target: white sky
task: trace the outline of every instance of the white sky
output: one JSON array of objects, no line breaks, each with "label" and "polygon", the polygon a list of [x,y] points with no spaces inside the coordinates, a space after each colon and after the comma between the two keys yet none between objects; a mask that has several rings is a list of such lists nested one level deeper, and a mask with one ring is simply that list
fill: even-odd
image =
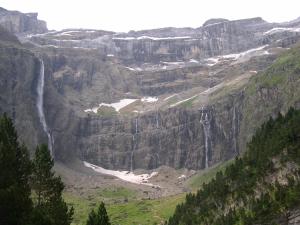
[{"label": "white sky", "polygon": [[270,22],[280,22],[292,20],[300,16],[300,0],[83,0],[0,0],[0,6],[10,10],[17,10],[23,12],[39,12],[39,18],[46,21],[49,29],[54,29],[59,30],[65,28],[91,28],[118,31],[124,31],[146,29],[174,26],[175,27],[200,27],[207,19],[214,18],[239,19],[259,16]]}]

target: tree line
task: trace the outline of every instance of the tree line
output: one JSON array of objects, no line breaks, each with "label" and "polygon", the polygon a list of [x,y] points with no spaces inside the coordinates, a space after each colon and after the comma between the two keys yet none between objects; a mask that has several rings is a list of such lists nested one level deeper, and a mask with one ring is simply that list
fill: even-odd
[{"label": "tree line", "polygon": [[247,150],[243,156],[236,158],[234,163],[226,168],[224,172],[218,172],[213,180],[205,185],[195,194],[187,194],[185,202],[177,206],[174,215],[165,223],[168,225],[255,225],[288,224],[290,218],[295,209],[300,208],[300,111],[291,108],[284,117],[280,112],[276,119],[271,118],[258,129],[247,146]]}]

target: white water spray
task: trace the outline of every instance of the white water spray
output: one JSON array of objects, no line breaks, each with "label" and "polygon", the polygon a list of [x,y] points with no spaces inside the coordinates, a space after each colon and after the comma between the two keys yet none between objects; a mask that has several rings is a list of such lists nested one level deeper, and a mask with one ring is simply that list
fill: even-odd
[{"label": "white water spray", "polygon": [[133,135],[133,146],[131,154],[130,169],[132,172],[133,170],[133,163],[134,151],[136,147],[136,143],[137,145],[135,137],[137,135],[138,131],[138,118],[136,118],[135,121],[135,133]]},{"label": "white water spray", "polygon": [[38,96],[37,97],[37,103],[38,115],[44,131],[47,135],[48,139],[48,146],[51,156],[54,157],[53,154],[53,139],[50,133],[50,131],[47,125],[46,121],[43,107],[44,105],[44,65],[43,60],[40,60],[40,73],[38,78],[37,89]]},{"label": "white water spray", "polygon": [[205,142],[205,168],[207,168],[209,167],[208,162],[208,158],[209,150],[211,146],[211,134],[210,130],[211,126],[210,125],[211,119],[208,114],[207,110],[204,110],[203,106],[201,110],[201,115],[200,122],[203,126]]},{"label": "white water spray", "polygon": [[234,153],[237,154],[238,154],[237,149],[237,142],[236,138],[237,136],[236,121],[238,119],[236,115],[236,108],[234,105],[233,110],[233,117],[232,121],[233,137],[233,141]]}]

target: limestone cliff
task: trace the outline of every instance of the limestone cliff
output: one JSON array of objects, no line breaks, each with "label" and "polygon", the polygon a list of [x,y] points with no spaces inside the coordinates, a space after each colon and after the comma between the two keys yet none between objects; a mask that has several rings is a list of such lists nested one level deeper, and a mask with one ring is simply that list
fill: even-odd
[{"label": "limestone cliff", "polygon": [[37,78],[39,75],[39,71],[40,65],[38,60],[33,53],[19,44],[16,37],[2,29],[0,37],[0,78],[1,76],[0,85],[0,113],[7,113],[12,118],[19,133],[20,141],[26,143],[32,150],[44,137],[44,135],[41,128],[37,114],[36,101],[37,92],[36,87]]},{"label": "limestone cliff", "polygon": [[37,13],[24,13],[26,14],[16,11],[9,11],[5,9],[0,7],[0,25],[2,26],[10,32],[13,33],[43,33],[47,31],[47,29],[46,22],[37,19]]},{"label": "limestone cliff", "polygon": [[[37,35],[33,33],[44,32],[35,16],[29,16],[34,22],[28,27],[15,23],[17,16],[27,18],[29,15],[10,12],[14,17],[7,17],[8,12],[1,10],[0,21],[7,21],[6,28],[16,33],[31,32],[29,36],[19,35],[22,45],[11,33],[1,34],[1,92],[0,111],[9,113],[14,119],[22,140],[33,146],[41,142],[47,142],[47,137],[38,118],[36,105],[37,95],[37,83],[42,59],[45,67],[44,106],[45,118],[54,141],[54,154],[56,160],[67,161],[76,157],[107,168],[122,169],[133,169],[140,168],[151,169],[163,165],[179,168],[202,169],[228,159],[243,152],[245,145],[257,127],[269,116],[275,115],[279,111],[285,112],[289,106],[299,106],[298,57],[297,52],[299,48],[286,53],[300,39],[300,34],[297,21],[280,24],[270,24],[260,18],[232,21],[219,19],[206,22],[203,26],[196,29],[188,28],[166,28],[117,34],[109,31],[79,29],[49,32]],[[134,102],[117,110],[110,106],[127,98]],[[106,107],[106,111],[99,110],[99,104]],[[267,69],[279,57],[274,65]]]}]

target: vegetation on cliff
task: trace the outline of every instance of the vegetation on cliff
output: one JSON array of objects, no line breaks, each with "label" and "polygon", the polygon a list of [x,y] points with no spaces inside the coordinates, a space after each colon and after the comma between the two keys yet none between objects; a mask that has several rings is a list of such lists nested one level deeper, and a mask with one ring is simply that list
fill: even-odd
[{"label": "vegetation on cliff", "polygon": [[218,172],[215,178],[195,194],[187,194],[185,203],[177,206],[174,214],[167,223],[169,225],[188,224],[219,224],[275,224],[288,221],[294,209],[300,205],[300,117],[300,111],[291,108],[285,116],[278,114],[277,119],[271,118],[258,129],[252,139],[248,144],[247,149],[243,157],[237,158],[234,163],[226,168],[224,172]]}]

